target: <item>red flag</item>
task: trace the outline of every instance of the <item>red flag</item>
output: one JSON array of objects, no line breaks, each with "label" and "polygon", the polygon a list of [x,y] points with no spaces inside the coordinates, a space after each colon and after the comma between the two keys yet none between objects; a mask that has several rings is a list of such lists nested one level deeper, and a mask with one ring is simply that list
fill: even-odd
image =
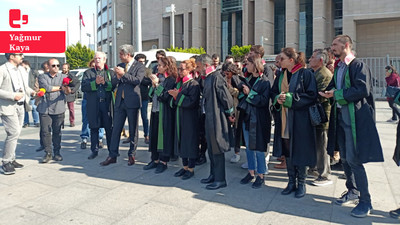
[{"label": "red flag", "polygon": [[83,17],[80,11],[79,12],[79,17],[81,18],[79,18],[81,21],[83,26],[85,27],[85,24],[83,20]]}]

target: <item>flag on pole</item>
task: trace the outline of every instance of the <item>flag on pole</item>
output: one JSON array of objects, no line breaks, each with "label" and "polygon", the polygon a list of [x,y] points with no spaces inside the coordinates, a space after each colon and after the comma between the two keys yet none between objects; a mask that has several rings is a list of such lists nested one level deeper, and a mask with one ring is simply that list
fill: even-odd
[{"label": "flag on pole", "polygon": [[81,18],[79,18],[81,21],[83,26],[85,27],[85,24],[83,20],[83,17],[80,10],[79,12],[79,17]]}]

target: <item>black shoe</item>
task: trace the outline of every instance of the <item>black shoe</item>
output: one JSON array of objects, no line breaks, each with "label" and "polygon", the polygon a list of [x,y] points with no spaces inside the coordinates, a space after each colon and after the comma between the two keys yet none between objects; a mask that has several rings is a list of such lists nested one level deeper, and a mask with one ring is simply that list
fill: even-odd
[{"label": "black shoe", "polygon": [[55,154],[53,158],[54,161],[62,161],[63,159],[63,157],[59,154]]},{"label": "black shoe", "polygon": [[91,155],[89,155],[88,159],[90,160],[96,158],[98,155],[98,151],[92,151]]},{"label": "black shoe", "polygon": [[353,190],[350,190],[343,192],[340,198],[336,199],[335,204],[339,205],[354,204],[358,204],[359,202],[359,193],[356,191],[352,189]]},{"label": "black shoe", "polygon": [[367,202],[362,202],[361,200],[356,207],[351,211],[351,215],[358,218],[363,218],[370,214],[370,211],[373,209],[371,203]]},{"label": "black shoe", "polygon": [[392,218],[399,219],[400,217],[400,208],[398,208],[398,209],[390,211],[389,214]]},{"label": "black shoe", "polygon": [[36,123],[35,122],[34,127],[40,127],[40,123]]},{"label": "black shoe", "polygon": [[50,153],[46,153],[46,154],[43,158],[41,162],[42,163],[48,163],[52,158],[52,154]]},{"label": "black shoe", "polygon": [[25,128],[29,126],[29,124],[25,124],[21,127],[24,128]]},{"label": "black shoe", "polygon": [[156,168],[155,173],[158,174],[162,173],[167,169],[167,165],[163,163],[160,162],[160,164],[159,162]]},{"label": "black shoe", "polygon": [[298,186],[295,192],[295,197],[297,198],[301,198],[305,196],[306,192],[306,187],[305,183],[301,183],[299,182]]},{"label": "black shoe", "polygon": [[98,146],[99,149],[102,149],[104,146],[103,142],[101,141],[99,141]]},{"label": "black shoe", "polygon": [[160,162],[158,163],[154,162],[156,161],[152,161],[150,162],[142,168],[145,170],[149,170],[152,169],[157,168],[157,167]]},{"label": "black shoe", "polygon": [[38,152],[42,151],[46,148],[44,146],[41,146],[34,151]]},{"label": "black shoe", "polygon": [[207,161],[205,156],[200,156],[196,161],[196,165],[201,165],[206,163]]},{"label": "black shoe", "polygon": [[15,161],[11,162],[15,169],[19,169],[24,167],[25,166],[19,163],[14,160]]},{"label": "black shoe", "polygon": [[15,169],[12,163],[10,162],[8,163],[6,163],[2,165],[3,173],[6,175],[10,175],[15,174]]},{"label": "black shoe", "polygon": [[194,176],[194,171],[192,172],[188,170],[187,169],[185,173],[182,177],[182,180],[186,180],[189,179]]},{"label": "black shoe", "polygon": [[206,186],[206,189],[211,190],[216,190],[220,188],[223,188],[227,186],[226,181],[222,181],[220,182],[213,182],[213,183]]},{"label": "black shoe", "polygon": [[248,184],[252,179],[253,181],[254,176],[253,176],[249,173],[242,179],[241,179],[240,183],[243,184]]},{"label": "black shoe", "polygon": [[174,174],[175,177],[179,177],[184,175],[186,171],[186,170],[182,168],[183,169],[181,169]]},{"label": "black shoe", "polygon": [[252,184],[252,188],[257,189],[261,188],[264,183],[264,179],[259,176],[257,176],[255,182]]},{"label": "black shoe", "polygon": [[83,141],[82,140],[80,148],[82,149],[86,149],[87,145],[87,142]]},{"label": "black shoe", "polygon": [[284,195],[288,195],[294,191],[296,191],[296,185],[294,180],[293,182],[289,180],[289,183],[288,183],[286,188],[283,190],[282,190],[281,194]]},{"label": "black shoe", "polygon": [[200,179],[202,180],[200,182],[204,184],[209,184],[214,182],[214,176],[213,175],[209,175],[209,177],[204,179]]}]

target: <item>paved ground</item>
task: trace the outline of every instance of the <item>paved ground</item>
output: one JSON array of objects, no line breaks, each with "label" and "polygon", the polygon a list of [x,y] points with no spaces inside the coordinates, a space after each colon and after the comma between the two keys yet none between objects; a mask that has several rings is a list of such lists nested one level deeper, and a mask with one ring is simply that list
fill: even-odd
[{"label": "paved ground", "polygon": [[[251,189],[251,185],[239,185],[240,180],[247,172],[239,167],[246,155],[241,152],[242,160],[237,164],[228,163],[232,152],[226,154],[228,187],[217,191],[209,191],[198,181],[208,175],[209,164],[196,167],[194,177],[186,182],[172,176],[179,168],[179,162],[171,163],[165,173],[157,175],[152,171],[145,171],[141,168],[149,161],[149,152],[141,137],[137,156],[137,164],[131,167],[127,166],[127,145],[122,145],[121,157],[118,158],[118,162],[107,167],[100,167],[99,163],[107,157],[106,150],[101,151],[98,158],[88,161],[87,157],[91,151],[79,149],[80,124],[73,128],[66,126],[63,131],[62,152],[64,159],[61,163],[38,164],[44,152],[38,153],[34,151],[38,145],[38,128],[29,127],[23,130],[17,150],[18,161],[26,166],[11,176],[0,175],[0,224],[175,224],[327,224],[395,224],[400,222],[389,217],[388,211],[400,207],[400,171],[391,159],[395,143],[396,124],[384,122],[392,115],[387,102],[377,102],[377,125],[384,150],[385,163],[371,163],[366,165],[374,209],[369,217],[362,219],[350,217],[351,206],[343,207],[335,205],[331,202],[345,190],[344,180],[337,178],[342,172],[334,171],[332,177],[334,184],[326,187],[315,187],[307,184],[307,195],[301,199],[295,199],[293,195],[283,196],[279,193],[286,186],[287,178],[285,171],[272,169],[267,177],[265,186],[258,190]],[[80,121],[80,102],[76,105],[77,121]],[[1,147],[5,136],[2,126],[0,132]],[[269,166],[271,168],[278,162],[272,159]],[[139,136],[143,137],[142,131]]]}]

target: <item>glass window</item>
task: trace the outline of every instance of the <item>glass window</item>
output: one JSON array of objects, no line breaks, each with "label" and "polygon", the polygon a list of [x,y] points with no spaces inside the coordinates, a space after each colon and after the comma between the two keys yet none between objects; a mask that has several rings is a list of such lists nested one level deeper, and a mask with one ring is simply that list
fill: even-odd
[{"label": "glass window", "polygon": [[102,24],[102,20],[101,17],[102,17],[100,13],[97,18],[97,27],[100,28],[101,28]]},{"label": "glass window", "polygon": [[286,1],[284,0],[277,0],[275,1],[274,12],[274,25],[275,23],[274,30],[274,54],[278,54],[282,51],[280,50],[285,47],[286,43],[285,39],[286,37],[286,28],[285,24],[286,20]]},{"label": "glass window", "polygon": [[108,43],[107,45],[106,43],[102,45],[102,50],[100,50],[106,53],[108,52]]},{"label": "glass window", "polygon": [[101,18],[102,24],[106,23],[108,21],[107,18],[107,14],[108,13],[104,12],[101,14]]},{"label": "glass window", "polygon": [[102,4],[101,3],[101,8],[103,8],[107,6],[107,0],[101,0]]},{"label": "glass window", "polygon": [[[233,45],[242,45],[242,0],[222,0],[221,13],[221,29],[222,27],[221,36],[221,42],[222,46],[221,51],[221,57],[223,58],[227,55],[231,53],[230,50]],[[234,14],[236,15],[236,19],[233,23],[232,19]],[[232,37],[235,37],[235,42],[237,43],[232,43]],[[236,33],[232,33],[234,27],[235,31],[236,29]]]},{"label": "glass window", "polygon": [[343,24],[342,19],[343,21],[343,0],[335,0],[334,3],[334,22],[335,36],[341,34],[342,34],[342,30]]},{"label": "glass window", "polygon": [[97,2],[97,12],[100,12],[102,8],[101,5],[101,1],[99,0]]},{"label": "glass window", "polygon": [[113,16],[112,12],[113,14],[113,10],[111,6],[110,8],[108,8],[107,12],[108,10],[108,21],[110,21],[114,18],[111,16]]},{"label": "glass window", "polygon": [[102,30],[98,30],[97,35],[98,41],[101,41],[102,40],[101,31]]},{"label": "glass window", "polygon": [[112,24],[109,24],[108,28],[109,32],[108,38],[109,37],[110,39],[113,35],[113,28]]},{"label": "glass window", "polygon": [[312,55],[313,47],[313,31],[312,33],[313,25],[313,12],[312,14],[313,7],[312,0],[300,0],[299,11],[299,51],[304,52],[307,58],[308,58]]},{"label": "glass window", "polygon": [[101,29],[102,33],[102,37],[101,35],[102,39],[102,40],[107,39],[107,27],[103,27],[102,31]]}]

